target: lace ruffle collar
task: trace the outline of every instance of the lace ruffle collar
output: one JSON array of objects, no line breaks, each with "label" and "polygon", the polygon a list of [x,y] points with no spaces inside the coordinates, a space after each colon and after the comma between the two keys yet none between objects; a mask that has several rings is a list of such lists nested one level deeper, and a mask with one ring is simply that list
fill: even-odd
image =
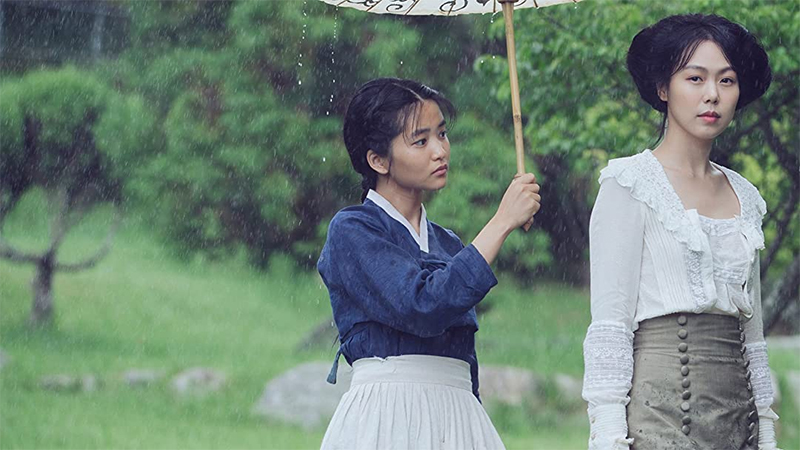
[{"label": "lace ruffle collar", "polygon": [[[670,182],[662,166],[650,150],[647,149],[637,155],[611,160],[606,168],[601,171],[599,183],[608,178],[614,178],[620,185],[629,189],[634,198],[644,203],[655,213],[657,218],[675,237],[680,242],[686,244],[690,251],[702,252],[706,246],[707,238],[698,220],[693,219],[693,210],[686,210]],[[740,203],[741,208],[740,215],[735,217],[747,239],[756,250],[764,247],[764,237],[761,227],[763,217],[766,212],[766,204],[755,187],[743,177],[731,169],[712,163],[726,175]]]}]

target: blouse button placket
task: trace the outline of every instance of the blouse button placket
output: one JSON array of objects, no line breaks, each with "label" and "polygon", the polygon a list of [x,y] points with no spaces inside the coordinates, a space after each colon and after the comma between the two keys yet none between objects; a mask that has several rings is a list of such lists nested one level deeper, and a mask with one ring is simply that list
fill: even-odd
[{"label": "blouse button placket", "polygon": [[[683,377],[682,385],[684,390],[681,396],[683,401],[679,406],[683,414],[681,432],[685,435],[689,435],[691,431],[690,425],[691,421],[689,414],[691,406],[688,401],[691,397],[691,393],[689,389],[691,383],[688,377],[690,371],[688,366],[690,359],[688,353],[688,344],[685,342],[680,342],[677,348],[680,353],[679,361],[681,365],[680,372]],[[686,315],[681,314],[677,316],[677,322],[680,327],[677,333],[678,338],[682,340],[686,340],[688,336],[688,330],[684,327],[688,324],[688,319]]]},{"label": "blouse button placket", "polygon": [[757,412],[754,408],[748,415],[749,424],[748,425],[748,430],[750,434],[747,440],[748,445],[753,445],[752,444],[757,438],[756,424],[755,422],[758,418]]},{"label": "blouse button placket", "polygon": [[755,399],[752,392],[752,386],[751,382],[752,372],[749,370],[750,362],[745,356],[747,348],[745,344],[746,336],[741,321],[739,324],[741,348],[741,352],[743,359],[743,366],[745,370],[745,376],[746,388],[751,396],[748,401],[748,405],[751,409],[747,416],[749,422],[748,427],[749,435],[746,441],[749,447],[757,440],[756,421],[758,418],[758,414],[755,405]]}]

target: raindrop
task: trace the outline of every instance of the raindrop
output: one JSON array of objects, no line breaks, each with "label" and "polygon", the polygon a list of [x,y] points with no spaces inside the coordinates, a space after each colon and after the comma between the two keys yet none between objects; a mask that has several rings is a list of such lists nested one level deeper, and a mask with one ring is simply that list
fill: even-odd
[{"label": "raindrop", "polygon": [[[302,28],[302,32],[301,41],[305,41],[307,24],[306,21],[308,16],[306,11],[307,5],[307,0],[304,0],[303,4],[303,8],[302,10],[304,18],[304,22]],[[302,61],[303,55],[300,51],[298,58],[298,67],[303,67]],[[298,72],[298,85],[302,85],[302,82],[300,78],[300,74]]]},{"label": "raindrop", "polygon": [[[330,94],[329,101],[329,107],[332,106],[333,101],[335,92],[335,87],[336,81],[333,77],[333,73],[335,62],[335,47],[338,42],[338,5],[334,12],[333,39],[333,41],[330,45],[330,51],[331,65],[328,69],[328,72],[331,77],[332,81],[332,88],[333,92]],[[326,112],[326,116],[330,116],[330,108]]]}]

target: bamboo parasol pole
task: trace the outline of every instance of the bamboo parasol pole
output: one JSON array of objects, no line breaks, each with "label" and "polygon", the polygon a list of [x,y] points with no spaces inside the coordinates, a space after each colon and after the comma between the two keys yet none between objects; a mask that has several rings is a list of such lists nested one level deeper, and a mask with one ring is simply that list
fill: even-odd
[{"label": "bamboo parasol pole", "polygon": [[514,4],[516,0],[498,0],[502,5],[505,24],[507,55],[509,70],[515,142],[516,153],[517,173],[521,174],[525,172],[524,163],[524,145],[519,90],[519,85],[517,72],[513,20]]},{"label": "bamboo parasol pole", "polygon": [[[498,0],[502,5],[504,17],[506,36],[507,57],[508,61],[511,93],[513,120],[515,141],[517,174],[521,174],[525,173],[524,160],[524,146],[518,77],[517,72],[513,20],[513,13],[515,0]],[[533,224],[533,217],[532,219],[521,227],[526,233]]]}]

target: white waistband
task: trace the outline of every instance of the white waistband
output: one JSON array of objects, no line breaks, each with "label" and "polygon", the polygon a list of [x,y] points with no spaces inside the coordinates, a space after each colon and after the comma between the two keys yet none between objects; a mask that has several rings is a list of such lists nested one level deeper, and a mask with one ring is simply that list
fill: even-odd
[{"label": "white waistband", "polygon": [[470,365],[465,361],[453,358],[427,355],[402,355],[385,358],[376,357],[359,359],[353,363],[353,374],[351,385],[385,382],[426,383],[441,384],[472,391]]}]

